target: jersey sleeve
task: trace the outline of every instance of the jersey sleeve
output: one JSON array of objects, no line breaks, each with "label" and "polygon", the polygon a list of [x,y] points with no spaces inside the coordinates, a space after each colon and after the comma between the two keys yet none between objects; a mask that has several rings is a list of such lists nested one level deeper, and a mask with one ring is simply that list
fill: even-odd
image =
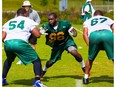
[{"label": "jersey sleeve", "polygon": [[86,27],[88,27],[88,24],[86,20],[83,24],[84,29]]},{"label": "jersey sleeve", "polygon": [[47,24],[43,24],[41,27],[46,30],[48,30],[48,25]]},{"label": "jersey sleeve", "polygon": [[108,18],[106,19],[108,19],[107,23],[110,27],[114,22],[112,19]]},{"label": "jersey sleeve", "polygon": [[64,21],[64,22],[66,25],[68,30],[72,27],[71,23],[68,21]]}]

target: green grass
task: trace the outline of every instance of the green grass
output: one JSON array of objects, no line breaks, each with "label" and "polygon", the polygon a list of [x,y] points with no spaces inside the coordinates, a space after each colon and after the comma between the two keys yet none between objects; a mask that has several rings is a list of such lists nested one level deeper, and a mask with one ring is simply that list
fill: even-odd
[{"label": "green grass", "polygon": [[[47,85],[49,87],[76,87],[76,79],[78,79],[82,80],[82,79],[84,75],[80,67],[80,64],[76,62],[74,58],[69,54],[65,51],[64,52],[62,56],[62,60],[61,60],[56,63],[50,68],[48,70],[44,78],[41,79],[43,83]],[[114,65],[111,60],[110,62],[108,59],[105,52],[104,51],[100,51],[93,64],[92,70],[91,71],[90,84],[86,85],[84,85],[82,84],[83,87],[113,87],[114,69]],[[9,85],[5,87],[32,87],[33,79],[34,79],[33,66],[32,64],[26,65],[28,66],[20,65],[16,65],[16,63],[18,60],[18,58],[16,58],[12,65],[12,66],[8,74],[7,78]],[[51,48],[46,45],[45,44],[45,39],[42,35],[40,39],[38,39],[37,49],[36,51],[39,55],[41,59],[42,64],[43,68],[45,64],[48,59],[49,59],[51,51]],[[2,10],[5,11],[16,11],[20,6],[21,8],[22,4],[23,0],[2,0]],[[56,5],[50,4],[54,1],[52,0],[48,0],[49,2],[47,6],[40,6],[40,1],[42,0],[30,0],[32,5],[34,9],[39,11],[50,10],[57,10],[59,9],[58,4],[59,0],[57,0],[57,4]],[[78,49],[79,53],[81,54],[85,61],[87,60],[88,48],[84,41],[82,37],[83,37],[81,33],[79,32],[78,31],[78,36],[75,38],[74,39],[78,47],[82,47],[82,49]],[[84,2],[85,4],[85,0],[81,0],[81,2],[77,0],[68,0],[69,2],[68,1],[69,8],[74,9],[80,10],[81,4],[82,6]],[[97,4],[98,5],[103,4],[102,1],[103,0],[93,0],[93,4]],[[6,57],[4,50],[2,50],[2,64],[3,64]],[[74,25],[74,27],[78,29],[82,29],[82,25]],[[111,4],[113,4],[112,2]],[[13,4],[14,3],[16,4]]]},{"label": "green grass", "polygon": [[[76,81],[74,80],[78,79],[82,80],[82,79],[84,75],[82,71],[79,63],[77,63],[73,57],[65,51],[64,52],[62,56],[62,60],[61,60],[56,63],[50,68],[48,70],[44,77],[44,78],[41,79],[43,83],[47,85],[49,87],[76,87]],[[90,80],[90,84],[86,85],[84,85],[82,84],[83,87],[114,87],[113,83],[114,73],[114,65],[111,60],[110,62],[108,59],[105,52],[104,51],[100,51],[93,64],[93,66],[91,72]],[[9,85],[5,87],[32,87],[33,79],[34,79],[33,66],[32,64],[26,65],[28,66],[20,65],[16,65],[16,63],[18,60],[18,58],[16,58],[16,59],[13,63],[11,68],[8,74],[7,79],[9,83]],[[49,58],[50,56],[51,48],[46,45],[45,44],[45,39],[43,35],[39,40],[38,38],[37,50],[36,50],[39,55],[40,59],[41,57],[42,66],[44,66],[46,62]],[[78,52],[81,54],[85,61],[87,60],[88,48],[84,41],[80,32],[78,32],[78,36],[75,38],[74,39],[78,47],[82,46],[82,49],[78,49]],[[6,56],[4,50],[2,50],[2,63],[4,63],[4,61],[6,58]],[[77,29],[82,29],[82,25],[74,25],[74,27],[79,28]]]}]

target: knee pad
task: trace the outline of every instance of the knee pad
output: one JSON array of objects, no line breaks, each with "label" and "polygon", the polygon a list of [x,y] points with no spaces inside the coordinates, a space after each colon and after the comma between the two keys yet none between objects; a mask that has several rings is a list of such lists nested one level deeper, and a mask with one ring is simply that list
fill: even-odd
[{"label": "knee pad", "polygon": [[71,52],[72,50],[76,50],[78,49],[74,46],[70,46],[69,48],[68,46],[68,52]]}]

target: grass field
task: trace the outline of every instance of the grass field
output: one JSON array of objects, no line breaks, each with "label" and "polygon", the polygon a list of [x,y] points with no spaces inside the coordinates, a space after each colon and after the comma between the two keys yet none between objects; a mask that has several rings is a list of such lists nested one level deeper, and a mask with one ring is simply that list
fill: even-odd
[{"label": "grass field", "polygon": [[[62,60],[59,61],[50,68],[48,70],[44,77],[44,78],[41,79],[43,83],[47,85],[47,87],[114,87],[114,64],[110,61],[108,60],[105,52],[104,51],[100,51],[93,64],[93,66],[91,72],[90,80],[90,84],[86,85],[83,85],[82,83],[82,79],[84,75],[84,74],[81,69],[80,64],[76,62],[74,58],[69,54],[65,51],[64,52],[62,56]],[[16,63],[18,60],[18,58],[16,58],[12,65],[7,77],[7,82],[8,80],[9,85],[4,87],[32,87],[33,79],[34,79],[33,66],[32,64],[26,65],[28,66],[20,65],[16,65]],[[46,45],[45,44],[45,40],[44,36],[41,36],[41,37],[38,41],[36,52],[38,53],[41,59],[42,64],[43,68],[46,62],[49,58],[50,56],[51,48]],[[82,32],[82,25],[74,25],[74,27],[78,29],[78,36],[75,38],[74,39],[78,47],[78,50],[84,59],[85,63],[87,59],[88,49],[88,48],[83,39]],[[2,0],[2,10],[5,11],[15,11],[20,7],[21,7],[23,0]],[[54,5],[49,3],[48,6],[40,6],[40,0],[30,0],[32,5],[35,10],[39,10],[40,11],[50,9],[58,9],[58,4],[55,7]],[[80,8],[80,4],[73,6],[75,3],[79,3],[83,4],[85,1],[86,0],[81,0],[81,2],[77,0],[73,0],[75,2],[72,2],[72,0],[67,0],[69,1],[69,6],[70,8],[73,7],[79,10]],[[6,57],[4,50],[3,48],[2,50],[2,64],[3,64]],[[103,4],[101,1],[103,0],[93,0],[93,4],[97,4],[98,5]],[[49,0],[49,2],[53,2],[53,0]],[[14,3],[16,4],[11,4]],[[58,2],[58,0],[56,1]],[[113,4],[112,2],[111,4]]]},{"label": "grass field", "polygon": [[[90,84],[86,85],[83,85],[82,83],[82,79],[84,75],[84,74],[81,69],[80,64],[76,62],[74,58],[69,54],[65,51],[64,52],[62,56],[62,60],[59,61],[50,68],[48,70],[44,77],[44,78],[41,79],[43,83],[47,85],[47,87],[114,87],[114,80],[113,82],[114,76],[114,64],[110,61],[108,60],[105,52],[104,51],[100,51],[98,56],[96,58],[93,64],[93,66],[91,72],[90,80]],[[9,81],[9,85],[5,87],[32,87],[32,85],[34,77],[33,68],[32,64],[25,66],[23,64],[21,65],[16,65],[16,63],[18,60],[18,58],[16,58],[12,65],[12,66],[9,72],[7,78],[8,83]],[[45,39],[43,35],[39,40],[38,38],[37,50],[36,50],[39,55],[40,59],[41,57],[42,66],[44,66],[46,62],[49,58],[50,56],[51,48],[46,45],[45,44]],[[82,26],[80,25],[74,25],[74,27],[79,29],[78,34],[79,35],[75,38],[74,39],[78,47],[78,50],[80,54],[81,54],[84,59],[84,61],[86,61],[88,52],[87,53],[88,48],[84,41],[82,37]],[[3,48],[2,53],[2,65],[6,57],[6,56]],[[81,29],[81,33],[80,31]]]}]

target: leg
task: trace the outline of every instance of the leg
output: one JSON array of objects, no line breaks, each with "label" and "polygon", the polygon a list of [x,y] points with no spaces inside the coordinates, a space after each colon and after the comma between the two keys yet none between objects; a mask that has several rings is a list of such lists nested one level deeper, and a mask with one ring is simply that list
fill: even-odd
[{"label": "leg", "polygon": [[[88,60],[86,62],[86,67],[85,74],[83,79],[83,83],[86,84],[90,83],[89,82],[89,78],[87,77],[89,77],[88,73],[89,73],[92,67],[92,64],[98,53],[102,46],[101,39],[101,33],[99,32],[92,32],[89,37],[89,44],[88,48],[89,46],[88,51]],[[104,39],[103,36],[102,38]],[[95,37],[96,37],[96,38],[95,39]]]},{"label": "leg", "polygon": [[77,50],[74,46],[70,46],[69,48],[68,46],[68,52],[69,50],[70,54],[74,56],[75,58],[81,65],[83,72],[85,72],[85,64],[82,57],[77,51]]},{"label": "leg", "polygon": [[53,47],[51,55],[50,60],[46,62],[46,64],[43,69],[43,75],[46,73],[47,69],[48,68],[52,66],[56,61],[61,59],[62,52],[64,51],[63,47],[61,46],[62,47],[58,46],[60,47]]},{"label": "leg", "polygon": [[[30,38],[29,39],[29,43],[30,43],[32,48],[35,50],[36,50],[36,48],[37,38],[31,34]],[[20,60],[15,64],[23,64],[21,60]]]},{"label": "leg", "polygon": [[[114,36],[110,31],[106,31],[107,36],[106,34],[107,37],[104,37],[103,43],[104,49],[107,55],[108,59],[114,61]],[[104,30],[104,32],[105,32],[105,31]],[[110,41],[109,42],[109,40],[110,40]]]},{"label": "leg", "polygon": [[90,71],[92,67],[93,61],[92,61],[88,59],[86,62],[86,67],[85,74],[88,74]]},{"label": "leg", "polygon": [[[19,46],[17,46],[21,49],[17,51],[16,52],[16,53],[20,60],[26,65],[32,63],[33,63],[33,70],[35,75],[34,84],[33,82],[33,87],[37,87],[37,85],[41,87],[40,85],[43,85],[40,80],[40,79],[42,72],[42,67],[41,62],[38,56],[38,55],[32,47],[26,42],[23,41],[21,42],[20,43]],[[24,44],[22,45],[20,45],[20,44]]]},{"label": "leg", "polygon": [[40,80],[40,79],[42,72],[42,67],[40,59],[39,58],[37,59],[36,60],[31,63],[33,63],[33,67],[35,75],[35,80]]},{"label": "leg", "polygon": [[14,40],[13,43],[12,42],[12,41],[10,41],[6,42],[8,41],[4,42],[4,47],[7,58],[4,62],[2,74],[2,85],[5,86],[3,85],[8,85],[7,81],[6,80],[7,75],[11,67],[12,63],[15,59],[16,55],[14,54],[14,50],[11,49],[11,47],[14,47],[12,45],[16,46],[13,44],[14,43]]},{"label": "leg", "polygon": [[48,61],[47,61],[45,66],[44,67],[42,76],[43,75],[44,75],[49,67],[50,67],[55,63]]},{"label": "leg", "polygon": [[6,59],[4,63],[3,70],[2,78],[6,78],[8,72],[12,64],[13,63],[7,60],[9,59]]},{"label": "leg", "polygon": [[86,84],[90,83],[89,82],[88,76],[89,78],[88,72],[89,74],[92,67],[93,61],[92,61],[88,59],[86,62],[86,66],[85,75],[83,79],[83,83]]},{"label": "leg", "polygon": [[40,87],[40,86],[45,87],[46,87],[46,86],[42,84],[40,80],[42,72],[42,67],[40,59],[39,58],[32,62],[33,64],[33,66],[35,75],[35,79],[33,85],[33,87],[39,86]]},{"label": "leg", "polygon": [[[31,44],[31,46],[35,51],[36,49],[36,45],[35,44]],[[22,64],[24,63],[20,60],[15,64]]]},{"label": "leg", "polygon": [[2,85],[5,86],[3,85],[8,85],[7,80],[6,82],[6,77],[12,64],[13,63],[7,60],[9,59],[6,59],[4,63],[2,76]]}]

